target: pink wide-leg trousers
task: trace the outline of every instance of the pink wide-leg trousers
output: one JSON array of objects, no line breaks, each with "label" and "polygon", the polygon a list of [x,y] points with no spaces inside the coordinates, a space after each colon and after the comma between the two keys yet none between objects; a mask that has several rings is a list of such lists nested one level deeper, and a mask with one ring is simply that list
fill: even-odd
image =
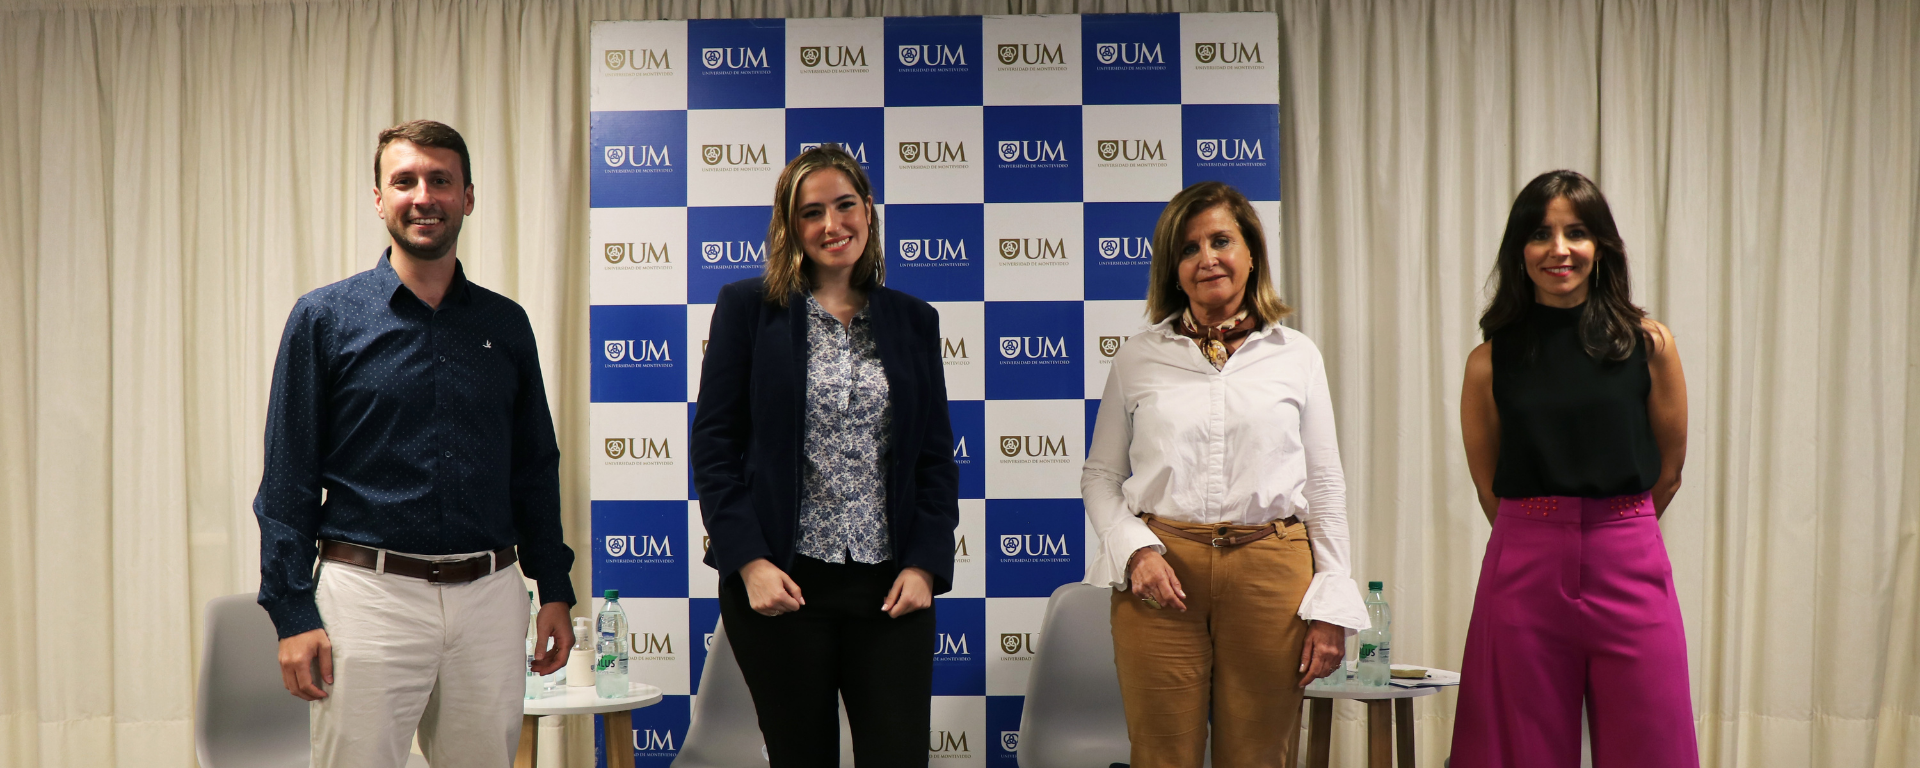
[{"label": "pink wide-leg trousers", "polygon": [[1467,639],[1451,754],[1451,768],[1576,768],[1580,762],[1582,704],[1587,706],[1594,768],[1698,768],[1698,755],[1692,714],[1683,623],[1674,593],[1671,569],[1649,494],[1607,498],[1545,497],[1501,500],[1479,580]]}]

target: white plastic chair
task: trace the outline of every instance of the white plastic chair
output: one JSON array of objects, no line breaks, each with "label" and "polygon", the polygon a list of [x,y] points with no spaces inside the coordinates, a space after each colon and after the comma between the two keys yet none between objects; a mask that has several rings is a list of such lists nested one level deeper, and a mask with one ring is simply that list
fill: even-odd
[{"label": "white plastic chair", "polygon": [[1068,583],[1057,588],[1049,598],[1042,624],[1040,646],[1031,667],[1021,723],[1017,762],[1020,768],[1104,768],[1130,760],[1130,747],[1114,659],[1110,617],[1110,590],[1083,583]]}]

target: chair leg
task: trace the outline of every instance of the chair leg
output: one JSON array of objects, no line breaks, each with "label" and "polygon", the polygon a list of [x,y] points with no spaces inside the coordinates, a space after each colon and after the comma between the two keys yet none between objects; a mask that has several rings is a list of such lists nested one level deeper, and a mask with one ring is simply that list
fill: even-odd
[{"label": "chair leg", "polygon": [[1395,717],[1395,726],[1399,768],[1415,768],[1415,749],[1414,745],[1415,729],[1413,715],[1413,699],[1409,698],[1394,699]]},{"label": "chair leg", "polygon": [[1391,701],[1383,699],[1366,700],[1368,712],[1368,768],[1392,768],[1392,757],[1391,740],[1392,722]]},{"label": "chair leg", "polygon": [[1313,697],[1310,701],[1308,768],[1327,768],[1330,760],[1330,738],[1333,704],[1331,699]]},{"label": "chair leg", "polygon": [[522,727],[514,762],[515,768],[534,768],[535,762],[535,740],[538,727],[538,718],[530,715],[523,715]]}]

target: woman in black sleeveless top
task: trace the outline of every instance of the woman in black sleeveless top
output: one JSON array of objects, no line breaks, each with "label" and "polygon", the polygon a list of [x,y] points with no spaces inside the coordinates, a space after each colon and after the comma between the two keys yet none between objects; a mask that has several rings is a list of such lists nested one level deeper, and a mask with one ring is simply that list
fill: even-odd
[{"label": "woman in black sleeveless top", "polygon": [[1514,202],[1497,261],[1495,296],[1480,322],[1486,340],[1469,357],[1460,410],[1468,463],[1483,508],[1494,528],[1483,564],[1467,641],[1451,759],[1454,768],[1579,766],[1580,714],[1587,707],[1595,768],[1694,768],[1698,765],[1683,628],[1658,520],[1679,487],[1686,440],[1685,384],[1671,332],[1632,303],[1625,250],[1604,197],[1590,180],[1572,171],[1555,171],[1534,179]]}]

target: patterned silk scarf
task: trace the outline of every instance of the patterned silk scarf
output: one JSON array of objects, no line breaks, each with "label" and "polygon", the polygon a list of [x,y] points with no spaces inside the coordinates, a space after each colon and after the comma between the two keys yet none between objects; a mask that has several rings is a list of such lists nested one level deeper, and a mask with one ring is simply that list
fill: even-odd
[{"label": "patterned silk scarf", "polygon": [[1244,308],[1226,322],[1202,328],[1196,321],[1189,308],[1184,310],[1180,321],[1174,324],[1175,332],[1194,340],[1201,351],[1217,370],[1221,369],[1232,353],[1229,343],[1242,339],[1255,330],[1258,324],[1251,318],[1248,310]]}]

